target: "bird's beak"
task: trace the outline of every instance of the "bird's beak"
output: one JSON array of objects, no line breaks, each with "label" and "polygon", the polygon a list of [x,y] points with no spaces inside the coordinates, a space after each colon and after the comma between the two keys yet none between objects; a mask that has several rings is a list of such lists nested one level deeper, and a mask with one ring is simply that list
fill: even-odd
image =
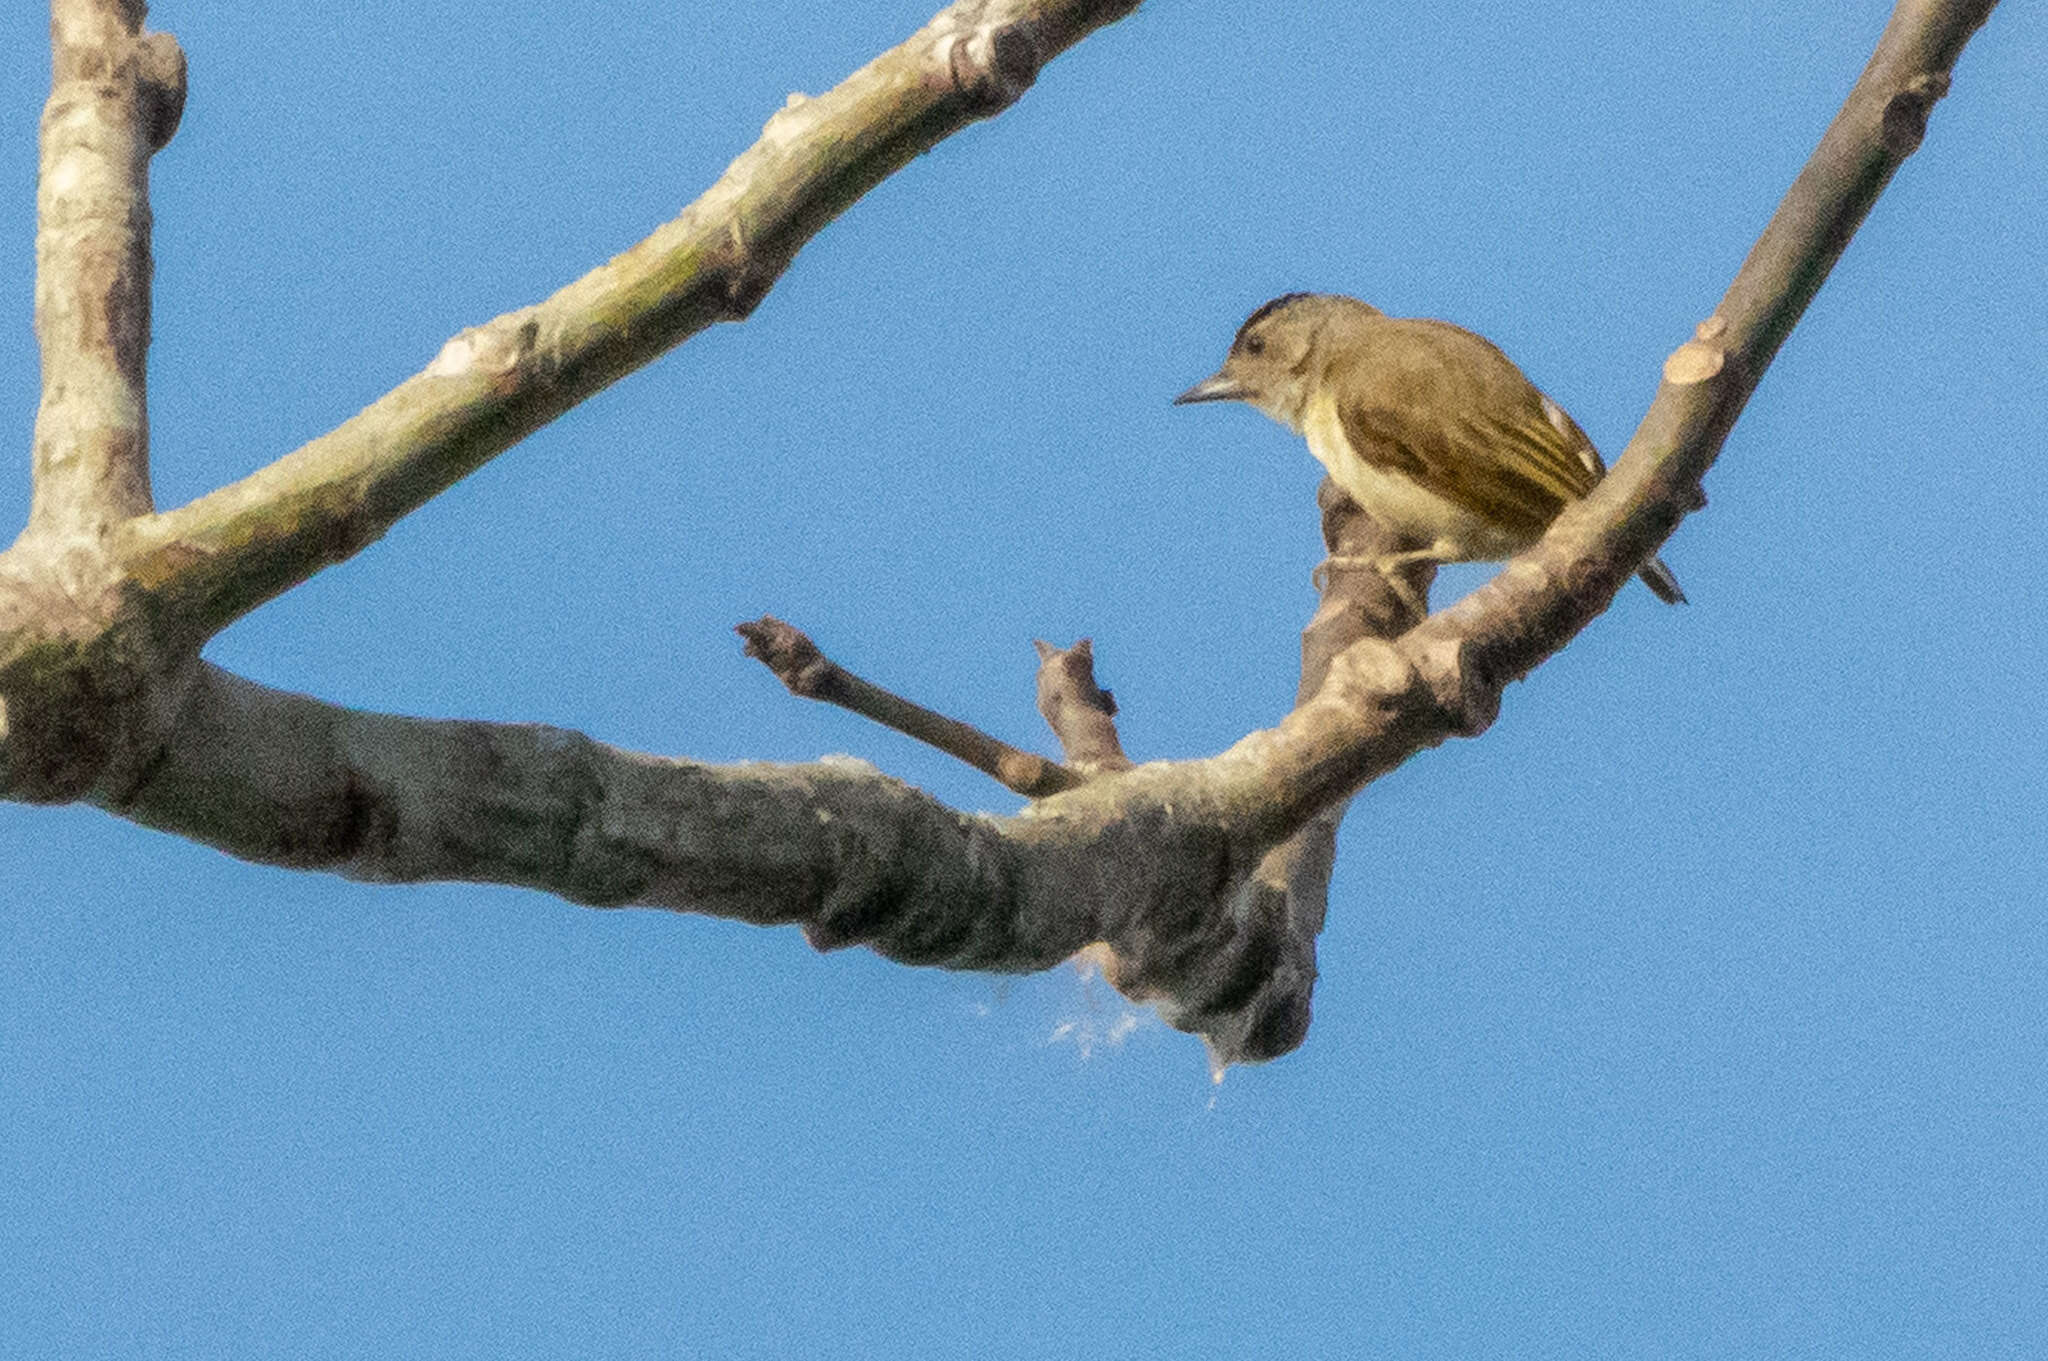
[{"label": "bird's beak", "polygon": [[1243,400],[1249,397],[1250,391],[1238,380],[1221,372],[1195,385],[1172,400],[1174,405],[1229,400]]}]

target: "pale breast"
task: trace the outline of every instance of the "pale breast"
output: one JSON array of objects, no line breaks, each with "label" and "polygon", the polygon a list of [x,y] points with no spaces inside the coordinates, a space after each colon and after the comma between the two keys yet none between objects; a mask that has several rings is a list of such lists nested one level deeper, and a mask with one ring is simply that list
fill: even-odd
[{"label": "pale breast", "polygon": [[1322,396],[1310,402],[1302,428],[1310,449],[1340,487],[1383,526],[1419,546],[1439,546],[1445,561],[1490,561],[1510,556],[1531,542],[1493,526],[1470,511],[1404,475],[1370,464],[1354,453],[1331,400]]}]

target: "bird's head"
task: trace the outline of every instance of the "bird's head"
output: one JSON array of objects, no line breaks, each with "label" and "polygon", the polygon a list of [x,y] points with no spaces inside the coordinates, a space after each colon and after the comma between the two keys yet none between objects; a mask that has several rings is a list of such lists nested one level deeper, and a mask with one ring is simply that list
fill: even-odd
[{"label": "bird's head", "polygon": [[1271,300],[1252,313],[1239,329],[1222,369],[1175,398],[1175,404],[1231,400],[1244,401],[1298,432],[1317,377],[1316,361],[1330,333],[1362,318],[1381,316],[1377,309],[1351,298],[1330,294],[1292,293]]}]

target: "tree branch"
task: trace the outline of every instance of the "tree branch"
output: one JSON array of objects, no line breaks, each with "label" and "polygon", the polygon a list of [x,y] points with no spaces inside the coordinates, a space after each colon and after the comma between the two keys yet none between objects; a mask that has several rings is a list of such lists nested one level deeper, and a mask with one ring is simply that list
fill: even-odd
[{"label": "tree branch", "polygon": [[735,628],[746,641],[745,654],[762,662],[794,695],[837,705],[953,756],[1026,797],[1037,798],[1079,786],[1084,777],[1044,757],[1006,744],[970,725],[938,713],[870,683],[825,657],[808,635],[771,615]]},{"label": "tree branch", "polygon": [[746,318],[808,239],[870,188],[945,137],[1014,103],[1045,63],[1093,30],[1132,11],[1138,0],[958,0],[909,39],[815,99],[796,95],[767,122],[762,135],[697,202],[645,240],[543,301],[454,336],[426,369],[332,431],[243,480],[131,527],[122,553],[159,615],[200,640],[325,567],[358,553],[401,517],[572,406],[713,323]]},{"label": "tree branch", "polygon": [[1012,819],[964,814],[847,757],[801,766],[718,766],[632,754],[556,728],[366,714],[264,687],[200,663],[182,682],[153,761],[128,787],[95,796],[110,812],[246,859],[382,882],[457,880],[525,885],[591,906],[643,905],[705,913],[764,925],[797,923],[819,949],[863,944],[901,962],[997,972],[1038,971],[1100,940],[1116,953],[1121,987],[1159,1003],[1168,1022],[1204,1033],[1222,1063],[1269,1058],[1299,1042],[1298,1031],[1271,1018],[1305,1015],[1313,967],[1293,963],[1303,937],[1277,915],[1241,921],[1215,908],[1249,869],[1196,765],[1151,765],[1044,800]]},{"label": "tree branch", "polygon": [[1068,766],[1085,775],[1128,770],[1133,764],[1122,748],[1115,723],[1117,708],[1113,695],[1098,684],[1094,675],[1092,641],[1085,638],[1065,650],[1039,640],[1033,643],[1040,659],[1036,688],[1038,710],[1060,743]]},{"label": "tree branch", "polygon": [[151,510],[146,395],[152,269],[148,191],[148,158],[169,141],[183,107],[184,57],[169,34],[142,34],[144,6],[131,0],[52,0],[52,85],[41,128],[35,323],[42,354],[42,392],[33,441],[34,488],[28,535],[94,534]]},{"label": "tree branch", "polygon": [[[1336,860],[1338,831],[1349,804],[1348,796],[1323,809],[1285,841],[1266,852],[1228,905],[1232,920],[1262,924],[1284,947],[1274,955],[1263,1007],[1233,1014],[1226,1008],[1204,1018],[1204,1035],[1216,1073],[1236,1055],[1287,1053],[1302,1044],[1311,1022],[1317,939],[1327,915],[1328,891]],[[1402,544],[1325,477],[1317,492],[1328,559],[1318,575],[1319,605],[1302,635],[1298,706],[1321,692],[1335,658],[1363,638],[1395,638],[1417,622],[1410,606],[1372,563]],[[1406,569],[1411,599],[1426,599],[1437,568],[1419,561]]]},{"label": "tree branch", "polygon": [[[217,622],[315,561],[308,543],[389,522],[560,396],[566,318],[531,312],[456,339],[445,372],[415,379],[369,412],[420,422],[423,442],[388,458],[368,446],[296,456],[241,486],[145,524],[191,526],[199,539],[164,538],[132,561],[136,576],[19,546],[0,557],[0,782],[9,797],[87,797],[116,813],[249,858],[379,880],[464,879],[523,884],[591,904],[643,903],[763,922],[798,922],[821,948],[860,943],[907,962],[992,970],[1043,968],[1098,940],[1112,949],[1119,988],[1158,1001],[1169,1023],[1203,1033],[1219,1063],[1274,1057],[1305,1035],[1336,820],[1355,789],[1424,748],[1491,723],[1504,685],[1547,657],[1596,615],[1698,498],[1699,480],[1772,354],[1898,162],[1909,152],[1961,46],[1991,4],[1903,0],[1862,78],[1714,316],[1667,361],[1657,398],[1613,475],[1474,597],[1413,627],[1370,576],[1333,569],[1304,640],[1303,701],[1278,725],[1208,759],[1111,771],[1005,819],[959,814],[857,762],[722,768],[623,753],[562,730],[364,715],[241,681],[163,645],[163,637]],[[927,122],[848,149],[849,178],[808,178],[777,158],[817,128],[791,123],[727,172],[736,202],[770,181],[798,194],[767,238],[793,248],[869,172],[961,108],[959,72],[1024,70],[1011,39],[989,38],[985,62],[960,33],[927,31],[826,98],[900,112],[898,97],[926,110]],[[746,250],[710,263],[678,245],[673,277],[692,281],[644,316],[673,335],[745,273]],[[607,331],[602,307],[584,316],[577,381],[596,382],[642,343]],[[1326,533],[1349,557],[1370,558],[1370,521],[1326,500]],[[1101,23],[1115,6],[987,4],[942,14],[1068,14]],[[304,498],[309,511],[263,539],[262,488]],[[674,223],[635,251],[641,271],[682,226]],[[1087,26],[1038,29],[1042,52]]]}]

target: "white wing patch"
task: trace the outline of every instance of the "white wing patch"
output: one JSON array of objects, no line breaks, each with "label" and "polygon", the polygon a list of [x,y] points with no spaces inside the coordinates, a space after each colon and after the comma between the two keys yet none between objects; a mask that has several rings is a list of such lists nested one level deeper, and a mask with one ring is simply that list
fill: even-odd
[{"label": "white wing patch", "polygon": [[1585,438],[1562,407],[1547,395],[1539,392],[1545,417],[1550,423],[1566,440],[1572,451],[1586,468],[1597,477],[1604,471],[1596,455],[1588,445]]}]

